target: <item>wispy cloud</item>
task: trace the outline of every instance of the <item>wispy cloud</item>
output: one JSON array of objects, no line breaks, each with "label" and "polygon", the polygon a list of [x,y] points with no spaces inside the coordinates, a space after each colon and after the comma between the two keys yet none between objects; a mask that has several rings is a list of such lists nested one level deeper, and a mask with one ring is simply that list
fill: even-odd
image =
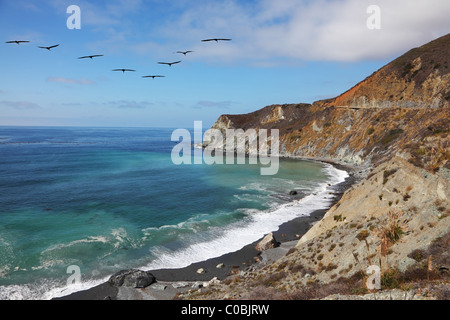
[{"label": "wispy cloud", "polygon": [[18,109],[33,109],[42,108],[37,104],[32,102],[26,101],[8,101],[2,100],[4,101],[0,101],[0,104],[11,108]]},{"label": "wispy cloud", "polygon": [[97,84],[93,81],[88,79],[83,79],[79,80],[71,78],[59,77],[47,77],[46,82],[50,82],[57,83],[65,84],[84,85],[92,85]]},{"label": "wispy cloud", "polygon": [[131,100],[119,100],[117,101],[113,101],[105,103],[104,104],[111,107],[115,108],[124,109],[144,109],[146,108],[154,105],[154,103],[146,101],[141,101],[139,102]]},{"label": "wispy cloud", "polygon": [[200,101],[193,107],[198,109],[205,108],[212,108],[229,109],[232,103],[231,101],[223,101],[219,102],[202,100],[203,101]]},{"label": "wispy cloud", "polygon": [[[243,1],[231,0],[210,2],[206,5],[202,2],[193,1],[187,4],[180,4],[182,10],[177,19],[162,23],[157,31],[175,43],[185,44],[194,43],[191,49],[196,51],[194,58],[220,61],[241,60],[259,63],[276,59],[289,59],[294,62],[300,60],[353,61],[372,59],[386,59],[445,34],[450,30],[450,21],[447,16],[450,11],[450,0],[417,0],[413,3],[409,0],[379,0],[375,3],[381,8],[381,30],[371,30],[366,26],[369,15],[366,10],[375,1],[369,0],[319,0],[315,1],[303,0],[264,0],[249,4]],[[201,44],[198,40],[206,36],[210,37],[221,36],[233,38],[233,42],[219,45],[215,43]]]},{"label": "wispy cloud", "polygon": [[[114,26],[121,25],[128,14],[137,13],[141,11],[143,7],[143,0],[119,0],[97,1],[80,0],[75,3],[80,7],[82,15],[82,24],[84,25],[97,27]],[[74,0],[47,0],[48,4],[52,6],[55,9],[59,11],[66,8],[70,5],[74,4]]]}]

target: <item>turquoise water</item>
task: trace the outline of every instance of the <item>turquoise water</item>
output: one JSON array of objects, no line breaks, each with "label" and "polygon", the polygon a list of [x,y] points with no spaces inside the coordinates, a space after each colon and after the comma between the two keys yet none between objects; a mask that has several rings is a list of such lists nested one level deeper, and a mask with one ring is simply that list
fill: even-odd
[{"label": "turquoise water", "polygon": [[[283,223],[328,205],[331,199],[327,196],[326,185],[342,182],[346,174],[322,163],[281,159],[278,174],[274,176],[260,176],[260,165],[173,165],[170,152],[176,143],[171,141],[172,129],[118,128],[46,128],[0,127],[0,299],[47,299],[90,287],[103,281],[119,270],[127,268],[176,268],[237,250],[274,230]],[[67,267],[77,265],[81,272],[81,283],[67,285]],[[301,191],[304,196],[302,200],[294,201],[287,194],[294,189]]]}]

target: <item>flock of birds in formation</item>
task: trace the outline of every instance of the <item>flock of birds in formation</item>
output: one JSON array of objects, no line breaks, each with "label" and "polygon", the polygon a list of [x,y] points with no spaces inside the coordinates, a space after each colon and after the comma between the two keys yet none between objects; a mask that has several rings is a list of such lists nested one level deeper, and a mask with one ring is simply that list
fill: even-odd
[{"label": "flock of birds in formation", "polygon": [[[230,41],[233,39],[217,38],[212,38],[210,39],[205,39],[200,41],[205,42],[209,42],[213,41],[217,42],[222,41]],[[96,55],[90,55],[86,56],[78,57],[78,59],[91,59],[99,57],[103,57],[105,55],[98,54],[94,54]],[[4,43],[11,44],[15,44],[19,45],[22,43],[28,43],[31,41],[21,40],[15,40],[11,41],[8,41]],[[158,64],[167,65],[170,67],[175,64],[181,63],[183,61],[179,60],[181,61],[169,62],[158,62]],[[134,72],[137,70],[129,69],[122,68],[120,69],[114,69],[111,71],[122,71],[123,73],[128,72]],[[38,46],[38,48],[45,49],[49,51],[52,51],[50,50],[59,46],[59,44],[56,45],[46,47],[44,46]],[[158,75],[145,75],[147,76],[142,76],[142,78],[154,78],[152,79],[164,77],[166,76]],[[177,51],[176,53],[185,55],[185,56],[189,53],[195,52],[193,51],[187,50],[189,51]]]}]

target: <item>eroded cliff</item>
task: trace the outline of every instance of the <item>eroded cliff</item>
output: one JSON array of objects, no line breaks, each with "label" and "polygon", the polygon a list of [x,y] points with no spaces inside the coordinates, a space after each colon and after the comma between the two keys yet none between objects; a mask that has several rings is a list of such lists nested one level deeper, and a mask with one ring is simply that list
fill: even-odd
[{"label": "eroded cliff", "polygon": [[[338,97],[309,104],[272,105],[248,114],[220,116],[213,128],[223,131],[227,129],[278,129],[280,136],[280,156],[298,157],[332,161],[355,165],[376,165],[397,154],[401,154],[416,165],[432,170],[446,164],[448,147],[450,86],[450,33],[419,48],[412,49]],[[255,146],[246,150],[252,154],[258,151]],[[219,148],[226,142],[212,146]]]}]

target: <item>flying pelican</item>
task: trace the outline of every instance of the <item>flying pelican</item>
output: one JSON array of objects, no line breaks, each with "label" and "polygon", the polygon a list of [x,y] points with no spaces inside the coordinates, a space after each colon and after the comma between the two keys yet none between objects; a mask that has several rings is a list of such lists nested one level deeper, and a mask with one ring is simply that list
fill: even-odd
[{"label": "flying pelican", "polygon": [[88,58],[93,59],[95,57],[100,57],[104,55],[91,55],[89,56],[84,56],[77,58],[80,59],[84,59]]},{"label": "flying pelican", "polygon": [[56,44],[58,45],[54,45],[49,47],[43,47],[39,46],[39,48],[46,49],[50,51],[51,49],[59,46],[59,44]]},{"label": "flying pelican", "polygon": [[8,41],[4,43],[16,43],[18,45],[21,43],[28,43],[31,41],[16,40],[12,41]]},{"label": "flying pelican", "polygon": [[111,71],[123,71],[121,72],[125,73],[125,71],[135,72],[137,70],[129,69],[115,69]]},{"label": "flying pelican", "polygon": [[215,42],[222,41],[231,41],[232,39],[214,38],[213,39],[209,39],[201,40],[202,42],[217,41]]},{"label": "flying pelican", "polygon": [[187,51],[177,51],[176,53],[184,54],[185,55],[189,53],[193,52],[195,51],[191,51],[189,50]]},{"label": "flying pelican", "polygon": [[181,62],[182,61],[177,61],[175,62],[169,62],[171,63],[163,62],[158,62],[158,64],[163,64],[171,66],[170,67],[174,64],[177,64]]},{"label": "flying pelican", "polygon": [[149,75],[147,76],[142,76],[142,78],[151,78],[155,79],[157,77],[164,77],[166,76],[158,75]]}]

